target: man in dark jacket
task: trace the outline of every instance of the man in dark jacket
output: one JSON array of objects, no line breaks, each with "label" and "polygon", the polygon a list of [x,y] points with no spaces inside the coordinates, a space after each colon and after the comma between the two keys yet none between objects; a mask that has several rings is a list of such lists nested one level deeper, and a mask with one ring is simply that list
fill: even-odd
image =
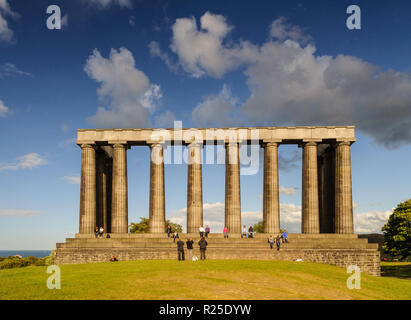
[{"label": "man in dark jacket", "polygon": [[200,260],[206,259],[205,253],[206,249],[206,248],[208,244],[204,237],[202,237],[200,241],[199,240],[198,244],[200,248]]},{"label": "man in dark jacket", "polygon": [[185,260],[184,251],[184,243],[180,238],[177,242],[178,258],[179,261],[182,260],[184,261]]},{"label": "man in dark jacket", "polygon": [[193,245],[194,241],[190,238],[188,238],[188,240],[186,242],[187,248],[187,252],[188,260],[191,261],[193,256]]}]

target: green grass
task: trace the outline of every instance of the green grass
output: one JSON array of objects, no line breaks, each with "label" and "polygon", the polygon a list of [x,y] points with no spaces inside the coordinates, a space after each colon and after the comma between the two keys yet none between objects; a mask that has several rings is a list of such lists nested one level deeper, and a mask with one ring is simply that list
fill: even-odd
[{"label": "green grass", "polygon": [[407,279],[411,279],[411,262],[381,262],[381,275],[384,276],[403,278]]},{"label": "green grass", "polygon": [[411,299],[411,280],[370,276],[365,274],[361,274],[361,289],[349,290],[346,285],[348,275],[345,269],[328,265],[303,262],[232,260],[213,260],[193,262],[181,262],[170,260],[160,260],[146,261],[132,261],[61,266],[61,290],[47,290],[46,282],[49,275],[46,271],[47,267],[29,267],[14,269],[0,270],[0,299],[169,299],[173,300],[190,299]]}]

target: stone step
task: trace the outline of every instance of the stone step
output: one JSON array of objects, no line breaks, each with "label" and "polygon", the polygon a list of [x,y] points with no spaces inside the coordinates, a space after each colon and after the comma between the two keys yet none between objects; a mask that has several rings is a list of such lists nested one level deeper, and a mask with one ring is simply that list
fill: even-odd
[{"label": "stone step", "polygon": [[[359,235],[355,234],[288,234],[288,239],[320,239],[324,238],[349,239],[357,239]],[[138,234],[110,234],[110,238],[140,238],[144,239],[151,238],[164,239],[168,239],[167,234],[159,234],[142,233]],[[199,238],[199,233],[179,233],[180,238],[185,238],[189,237],[194,238]],[[95,234],[76,234],[74,238],[95,238]],[[223,234],[219,233],[210,233],[207,238],[224,238]],[[259,233],[255,233],[254,238],[268,238],[271,234]],[[241,238],[241,233],[235,234],[229,234],[229,239],[234,238]],[[106,235],[104,233],[104,238]]]}]

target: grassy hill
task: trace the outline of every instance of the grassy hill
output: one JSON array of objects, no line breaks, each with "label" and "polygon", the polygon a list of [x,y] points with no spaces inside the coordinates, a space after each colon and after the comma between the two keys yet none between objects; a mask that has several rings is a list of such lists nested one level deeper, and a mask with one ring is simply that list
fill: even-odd
[{"label": "grassy hill", "polygon": [[173,300],[190,299],[411,299],[411,280],[401,279],[386,277],[375,277],[364,274],[361,275],[361,290],[349,290],[346,285],[348,275],[345,269],[328,265],[303,262],[232,260],[213,260],[193,262],[180,262],[172,260],[144,260],[119,262],[61,266],[61,290],[47,290],[46,282],[49,275],[46,271],[47,267],[27,267],[15,269],[0,270],[0,299],[169,299]]}]

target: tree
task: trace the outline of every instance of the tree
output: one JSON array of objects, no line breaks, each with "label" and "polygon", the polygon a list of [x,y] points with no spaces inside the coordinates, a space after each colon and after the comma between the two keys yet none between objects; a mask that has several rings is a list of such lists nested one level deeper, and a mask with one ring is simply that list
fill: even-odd
[{"label": "tree", "polygon": [[[129,229],[130,233],[148,233],[149,231],[149,220],[148,218],[140,217],[140,222],[138,223],[133,222],[129,224]],[[166,220],[166,228],[169,224],[171,226],[173,233],[176,229],[180,234],[182,231],[182,226],[178,224],[170,222],[170,220]],[[166,230],[163,231],[166,232]]]},{"label": "tree", "polygon": [[385,252],[392,256],[397,257],[401,259],[406,259],[410,256],[411,240],[411,199],[399,204],[392,214],[390,216],[387,223],[381,228],[384,233],[384,243],[382,247]]},{"label": "tree", "polygon": [[263,233],[263,221],[261,221],[257,222],[257,223],[253,225],[253,228],[254,232],[259,233]]}]

